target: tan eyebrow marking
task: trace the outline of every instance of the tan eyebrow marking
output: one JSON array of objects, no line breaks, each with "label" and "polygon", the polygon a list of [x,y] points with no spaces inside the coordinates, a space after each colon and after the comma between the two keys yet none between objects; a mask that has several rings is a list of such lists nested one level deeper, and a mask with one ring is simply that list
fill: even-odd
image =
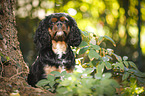
[{"label": "tan eyebrow marking", "polygon": [[64,21],[67,20],[67,21],[69,20],[65,17],[60,17],[60,21]]},{"label": "tan eyebrow marking", "polygon": [[57,18],[52,18],[51,21],[53,22],[57,22]]}]

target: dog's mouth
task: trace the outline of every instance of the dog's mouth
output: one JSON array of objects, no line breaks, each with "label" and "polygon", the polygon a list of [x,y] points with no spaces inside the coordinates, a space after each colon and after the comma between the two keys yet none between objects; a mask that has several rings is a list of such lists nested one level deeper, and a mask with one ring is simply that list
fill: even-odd
[{"label": "dog's mouth", "polygon": [[64,41],[66,39],[67,35],[66,31],[56,31],[53,37],[54,40],[59,41]]}]

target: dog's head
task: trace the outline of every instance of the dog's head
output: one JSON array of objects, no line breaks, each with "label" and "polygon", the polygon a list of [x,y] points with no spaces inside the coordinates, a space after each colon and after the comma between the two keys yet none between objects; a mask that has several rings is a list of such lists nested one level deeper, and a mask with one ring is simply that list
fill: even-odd
[{"label": "dog's head", "polygon": [[76,22],[72,17],[65,13],[55,13],[53,14],[52,14],[48,16],[39,23],[39,27],[37,28],[35,36],[34,41],[38,49],[41,50],[45,48],[53,46],[52,45],[52,40],[59,41],[64,41],[70,46],[78,46],[81,42],[82,41],[80,29],[77,26]]},{"label": "dog's head", "polygon": [[51,35],[51,39],[57,41],[65,41],[70,31],[69,21],[67,17],[62,15],[61,16],[55,15],[53,16],[52,17],[49,21],[50,26],[48,28],[49,34]]}]

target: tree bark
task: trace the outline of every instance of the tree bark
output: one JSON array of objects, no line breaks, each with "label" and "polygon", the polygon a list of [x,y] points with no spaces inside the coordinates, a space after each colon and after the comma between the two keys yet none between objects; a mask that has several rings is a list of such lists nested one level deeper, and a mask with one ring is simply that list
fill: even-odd
[{"label": "tree bark", "polygon": [[23,59],[22,54],[19,47],[19,44],[17,36],[17,31],[15,27],[16,25],[14,13],[14,6],[13,8],[14,4],[14,0],[2,0],[1,3],[1,12],[2,14],[0,16],[0,20],[1,28],[0,33],[2,36],[2,40],[0,40],[0,53],[4,55],[4,58],[8,59],[7,60],[7,64],[2,63],[4,68],[1,73],[3,74],[0,74],[4,77],[10,77],[17,73],[22,72],[26,73],[28,72],[28,68],[26,64]]},{"label": "tree bark", "polygon": [[48,94],[49,96],[54,95],[45,90],[42,90],[38,88],[34,88],[29,86],[26,81],[27,75],[29,71],[29,69],[27,65],[24,61],[19,45],[19,42],[17,36],[17,31],[15,27],[16,25],[14,11],[15,0],[0,0],[0,96],[6,96],[11,94],[15,91],[17,91],[16,93],[21,95],[24,96],[33,95],[38,96]]}]

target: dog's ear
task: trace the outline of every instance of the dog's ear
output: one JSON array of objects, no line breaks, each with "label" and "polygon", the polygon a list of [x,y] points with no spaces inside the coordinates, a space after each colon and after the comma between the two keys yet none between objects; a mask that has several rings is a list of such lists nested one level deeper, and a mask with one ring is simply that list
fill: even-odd
[{"label": "dog's ear", "polygon": [[80,42],[81,44],[82,39],[81,35],[81,31],[78,27],[76,22],[73,18],[68,15],[67,17],[69,20],[70,31],[66,42],[71,46],[77,46],[75,47],[79,46]]},{"label": "dog's ear", "polygon": [[45,19],[40,22],[35,34],[34,39],[34,43],[35,43],[37,48],[39,51],[46,48],[51,46],[51,39],[50,35],[48,31],[48,30],[47,26],[48,28],[47,24],[48,25],[46,21],[49,21],[49,17]]}]

